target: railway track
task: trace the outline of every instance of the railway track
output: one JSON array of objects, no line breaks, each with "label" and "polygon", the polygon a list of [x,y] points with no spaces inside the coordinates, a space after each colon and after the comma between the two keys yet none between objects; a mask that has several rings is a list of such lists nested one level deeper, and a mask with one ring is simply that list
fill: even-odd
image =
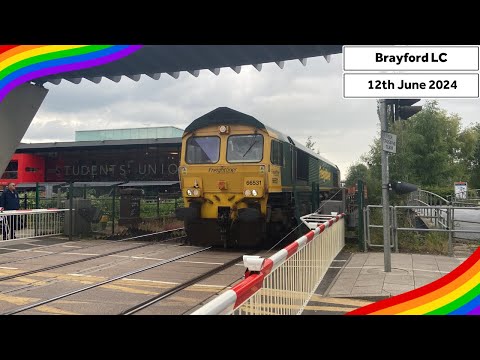
[{"label": "railway track", "polygon": [[[127,237],[120,239],[110,240],[106,240],[109,242],[105,242],[88,246],[78,249],[79,251],[93,248],[105,245],[111,243],[117,243],[146,238],[153,236],[157,236],[161,237],[163,233],[164,235],[176,232],[182,232],[184,235],[184,228],[178,228],[169,230],[148,234]],[[11,264],[22,261],[27,260],[35,259],[52,255],[62,254],[71,251],[66,249],[65,251],[53,252],[46,254],[37,255],[13,260],[5,261],[0,262],[0,265]],[[57,246],[64,243],[58,244],[53,244],[37,248],[33,251],[44,249],[51,247]],[[75,241],[67,243],[71,245],[80,241]],[[25,252],[31,251],[31,249],[27,250],[17,250]]]},{"label": "railway track", "polygon": [[118,315],[131,315],[136,313],[167,298],[185,289],[198,283],[203,280],[208,278],[234,265],[239,262],[243,260],[243,255],[224,263],[224,264],[199,275],[192,279],[178,285],[168,290],[157,295],[146,301],[142,302],[119,313]]},{"label": "railway track", "polygon": [[[147,243],[125,249],[118,250],[81,259],[71,261],[49,266],[34,270],[27,271],[16,274],[0,277],[0,282],[17,278],[26,276],[59,268],[84,262],[100,258],[118,254],[124,252],[168,241],[185,239],[187,236],[179,236],[156,241],[151,243]],[[137,240],[137,239],[157,236],[158,237],[164,237],[175,232],[184,229],[182,228],[138,236],[114,241],[117,242],[121,242],[131,240]],[[49,254],[45,254],[34,257],[24,258],[13,261],[11,263],[24,261],[24,260],[46,256],[60,254],[69,252],[69,250]],[[106,245],[104,244],[96,244],[91,246],[83,248],[80,250],[89,249],[97,246]]]},{"label": "railway track", "polygon": [[173,262],[198,253],[205,251],[210,249],[212,247],[207,247],[198,249],[185,254],[180,255],[164,260],[158,262],[154,264],[121,274],[100,282],[75,290],[68,292],[25,306],[10,310],[1,314],[0,315],[11,315],[26,311],[67,297],[108,284],[135,274],[136,274]]},{"label": "railway track", "polygon": [[[158,262],[154,264],[121,274],[105,280],[71,291],[40,301],[4,312],[0,315],[11,315],[21,313],[28,310],[57,301],[76,294],[100,287],[142,272],[162,266],[211,249],[211,247],[205,247]],[[141,302],[122,311],[117,315],[132,315],[180,292],[224,270],[229,268],[242,261],[243,255],[234,258],[214,268],[194,277],[152,297],[150,299]]]}]

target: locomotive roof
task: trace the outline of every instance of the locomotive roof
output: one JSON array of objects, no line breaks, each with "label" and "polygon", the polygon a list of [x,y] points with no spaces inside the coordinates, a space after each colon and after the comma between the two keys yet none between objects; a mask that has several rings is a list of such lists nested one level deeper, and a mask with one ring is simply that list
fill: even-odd
[{"label": "locomotive roof", "polygon": [[[227,107],[218,107],[212,111],[194,120],[191,124],[186,127],[184,134],[206,127],[213,125],[222,125],[226,124],[237,125],[245,125],[254,127],[260,129],[264,129],[272,135],[276,135],[279,139],[285,142],[290,142],[286,135],[268,126],[261,122],[253,116],[240,112]],[[336,168],[338,167],[335,164],[302,145],[298,142],[290,138],[296,147],[325,162]]]},{"label": "locomotive roof", "polygon": [[196,119],[185,129],[185,133],[194,131],[201,128],[213,125],[234,124],[239,124],[252,126],[261,129],[266,129],[265,125],[261,122],[252,116],[246,114],[226,107],[219,107],[208,113]]}]

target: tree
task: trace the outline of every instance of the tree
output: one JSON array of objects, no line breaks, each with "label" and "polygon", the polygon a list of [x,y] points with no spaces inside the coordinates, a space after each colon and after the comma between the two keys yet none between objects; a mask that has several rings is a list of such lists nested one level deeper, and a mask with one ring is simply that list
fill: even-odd
[{"label": "tree", "polygon": [[315,146],[316,142],[314,141],[312,141],[312,136],[309,136],[306,141],[305,146],[309,149],[316,152],[316,154],[320,154],[320,153],[319,149],[315,150]]},{"label": "tree", "polygon": [[476,188],[476,189],[480,188],[480,124],[476,124],[473,130],[476,134],[475,138],[476,138],[472,156],[469,162],[469,169],[471,174],[470,179],[471,184],[471,188]]},{"label": "tree", "polygon": [[346,186],[349,187],[355,185],[357,182],[357,180],[361,180],[365,182],[367,181],[368,173],[368,169],[366,165],[361,163],[357,163],[350,166],[347,172],[346,182]]}]

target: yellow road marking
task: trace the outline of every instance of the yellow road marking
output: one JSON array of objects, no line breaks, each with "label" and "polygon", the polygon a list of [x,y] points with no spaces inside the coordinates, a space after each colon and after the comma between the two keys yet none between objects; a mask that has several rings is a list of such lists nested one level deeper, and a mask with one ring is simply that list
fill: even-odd
[{"label": "yellow road marking", "polygon": [[36,308],[35,309],[39,311],[44,312],[51,314],[66,315],[81,315],[81,314],[64,310],[59,309],[51,306],[43,305]]},{"label": "yellow road marking", "polygon": [[124,286],[114,285],[110,284],[106,284],[101,286],[102,288],[106,288],[114,290],[122,291],[123,292],[139,294],[152,295],[156,295],[159,293],[150,291],[140,289],[136,289]]},{"label": "yellow road marking", "polygon": [[27,305],[31,303],[35,302],[39,300],[38,298],[31,298],[15,296],[4,294],[0,294],[0,301],[2,301],[13,304],[18,305]]}]

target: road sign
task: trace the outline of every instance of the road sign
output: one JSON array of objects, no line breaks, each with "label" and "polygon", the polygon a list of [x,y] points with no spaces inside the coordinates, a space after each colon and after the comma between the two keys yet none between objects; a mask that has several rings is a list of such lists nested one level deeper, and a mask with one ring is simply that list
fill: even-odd
[{"label": "road sign", "polygon": [[385,132],[383,134],[383,141],[382,139],[383,146],[383,150],[388,152],[395,153],[396,153],[396,136],[397,135]]},{"label": "road sign", "polygon": [[456,182],[454,183],[455,193],[455,198],[458,199],[466,199],[467,197],[467,191],[468,187],[467,186],[467,182]]}]

